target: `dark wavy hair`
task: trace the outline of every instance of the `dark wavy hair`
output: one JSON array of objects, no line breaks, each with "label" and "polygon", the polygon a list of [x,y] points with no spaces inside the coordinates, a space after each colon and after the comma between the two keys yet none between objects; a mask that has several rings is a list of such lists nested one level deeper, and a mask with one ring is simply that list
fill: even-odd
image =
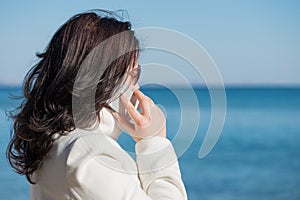
[{"label": "dark wavy hair", "polygon": [[[20,106],[7,114],[13,119],[14,123],[10,141],[7,148],[7,157],[10,164],[15,171],[20,174],[25,175],[30,183],[35,183],[31,178],[33,173],[42,166],[43,160],[51,148],[55,140],[54,133],[63,136],[75,129],[74,111],[72,111],[72,102],[77,102],[86,111],[85,107],[89,109],[92,104],[94,106],[87,115],[76,116],[81,119],[79,125],[83,127],[87,127],[94,123],[95,117],[95,112],[99,112],[102,108],[107,106],[109,99],[111,99],[116,88],[122,84],[122,81],[126,75],[127,70],[136,63],[139,52],[139,44],[131,28],[130,22],[123,21],[110,11],[96,10],[81,13],[74,16],[61,26],[54,35],[47,47],[43,53],[37,53],[39,60],[26,75],[23,85],[23,100]],[[97,47],[97,63],[86,62],[86,60]],[[120,36],[101,46],[99,51],[99,45],[109,38],[118,34]],[[87,73],[79,78],[81,84],[74,85],[78,76],[79,71]],[[91,65],[96,66],[98,71],[102,71],[104,73],[96,73],[96,80],[94,73],[90,68]],[[108,57],[113,57],[113,55],[121,55],[108,62],[107,61]],[[86,103],[85,98],[90,98],[91,96],[94,101]],[[84,91],[92,91],[86,95]],[[107,64],[108,66],[101,65],[101,62]],[[85,94],[83,99],[81,94]],[[94,77],[90,78],[91,73]],[[123,32],[127,34],[119,34]]]}]

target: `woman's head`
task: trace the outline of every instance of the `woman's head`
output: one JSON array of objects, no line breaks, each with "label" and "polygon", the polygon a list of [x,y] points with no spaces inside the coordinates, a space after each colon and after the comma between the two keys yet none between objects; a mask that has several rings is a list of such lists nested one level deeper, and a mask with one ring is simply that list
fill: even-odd
[{"label": "woman's head", "polygon": [[[75,129],[74,116],[72,109],[72,102],[76,102],[80,104],[88,114],[80,116],[80,126],[87,127],[94,123],[94,115],[104,107],[112,97],[118,87],[124,83],[124,79],[128,75],[128,71],[132,70],[133,66],[137,66],[137,60],[139,52],[139,45],[129,22],[123,22],[119,20],[111,15],[103,17],[99,16],[95,11],[75,15],[59,28],[54,35],[46,49],[43,53],[38,54],[39,62],[30,70],[25,78],[23,87],[24,93],[24,101],[16,111],[10,115],[14,120],[14,125],[13,136],[7,150],[7,156],[9,161],[12,166],[18,173],[26,175],[29,181],[31,181],[30,176],[34,171],[40,167],[45,156],[51,148],[54,141],[53,134],[58,133],[62,135],[67,133]],[[92,105],[86,98],[93,99]]]}]

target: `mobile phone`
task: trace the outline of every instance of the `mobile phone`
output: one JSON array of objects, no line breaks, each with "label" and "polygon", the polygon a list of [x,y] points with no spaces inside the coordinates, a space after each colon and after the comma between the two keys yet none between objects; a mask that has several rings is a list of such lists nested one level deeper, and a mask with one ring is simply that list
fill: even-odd
[{"label": "mobile phone", "polygon": [[[140,88],[138,84],[136,84],[133,86],[128,87],[124,94],[125,94],[132,104],[134,105],[135,109],[138,109],[139,103],[138,99],[133,95],[133,91]],[[109,104],[113,110],[114,109],[117,112],[129,118],[127,119],[131,119],[130,118],[127,112],[127,111],[124,106],[121,102],[119,98]]]}]

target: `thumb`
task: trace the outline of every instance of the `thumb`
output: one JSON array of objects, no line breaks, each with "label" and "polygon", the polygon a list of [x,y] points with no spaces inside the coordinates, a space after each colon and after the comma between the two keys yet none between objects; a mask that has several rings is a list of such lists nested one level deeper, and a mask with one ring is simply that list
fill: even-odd
[{"label": "thumb", "polygon": [[116,112],[112,112],[112,116],[113,116],[117,123],[117,124],[122,131],[125,131],[131,134],[134,133],[135,130],[134,125],[129,122],[126,118],[126,117]]}]

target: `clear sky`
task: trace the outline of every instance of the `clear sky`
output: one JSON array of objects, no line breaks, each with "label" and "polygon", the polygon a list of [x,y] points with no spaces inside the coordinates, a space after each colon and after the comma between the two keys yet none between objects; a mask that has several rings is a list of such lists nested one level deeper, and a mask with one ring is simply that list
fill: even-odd
[{"label": "clear sky", "polygon": [[19,1],[2,0],[0,8],[0,22],[1,26],[0,33],[0,84],[17,84],[21,83],[25,74],[36,59],[35,53],[43,51],[54,33],[67,19],[79,12],[95,8],[101,8],[111,10],[124,9],[128,11],[130,20],[133,24],[133,28],[138,28],[150,26],[170,28],[185,33],[201,44],[209,53],[217,65],[226,85],[300,85],[300,1],[294,0],[246,0],[174,1],[169,0],[131,1],[116,0],[112,1],[90,0],[80,0],[64,1],[60,0],[44,1],[33,0]]}]

